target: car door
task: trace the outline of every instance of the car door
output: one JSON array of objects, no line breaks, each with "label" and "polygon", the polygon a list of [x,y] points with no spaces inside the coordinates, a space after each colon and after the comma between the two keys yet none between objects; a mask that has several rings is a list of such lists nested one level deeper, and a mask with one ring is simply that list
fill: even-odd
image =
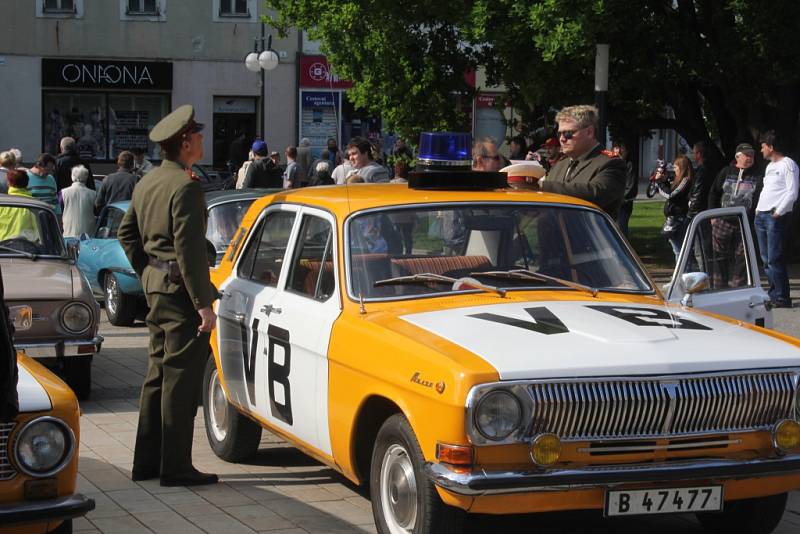
[{"label": "car door", "polygon": [[103,281],[99,277],[98,272],[103,268],[132,270],[126,259],[125,265],[119,265],[119,257],[118,250],[120,246],[115,236],[125,212],[116,207],[108,206],[101,212],[96,229],[91,236],[81,235],[80,240],[80,251],[78,259],[79,268],[87,276],[94,292],[102,294],[103,290]]},{"label": "car door", "polygon": [[268,411],[265,415],[271,423],[289,432],[326,454],[332,455],[328,419],[328,348],[333,323],[341,312],[340,294],[337,290],[337,275],[335,221],[331,213],[304,206],[293,240],[291,259],[287,273],[270,305],[258,311],[263,319],[259,327],[265,343],[267,359],[267,381],[263,389],[268,395]]},{"label": "car door", "polygon": [[259,387],[258,372],[264,369],[263,347],[258,334],[263,315],[257,311],[269,304],[277,291],[298,208],[286,204],[267,207],[254,226],[234,267],[232,275],[220,287],[221,297],[217,304],[218,322],[217,332],[220,361],[228,395],[231,401],[261,416],[267,412],[264,406],[266,397]]},{"label": "car door", "polygon": [[768,296],[761,286],[753,238],[746,212],[743,207],[732,207],[704,211],[693,218],[688,228],[667,295],[669,301],[680,302],[686,293],[682,278],[685,273],[703,272],[708,276],[708,288],[692,295],[691,306],[731,317],[771,329],[772,319]]}]

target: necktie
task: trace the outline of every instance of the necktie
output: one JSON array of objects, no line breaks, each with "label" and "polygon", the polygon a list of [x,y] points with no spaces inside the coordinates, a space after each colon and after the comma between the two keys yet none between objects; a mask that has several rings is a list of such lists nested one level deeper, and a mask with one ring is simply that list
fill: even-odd
[{"label": "necktie", "polygon": [[577,165],[579,161],[580,160],[574,159],[569,163],[564,180],[565,182],[569,181],[572,172]]}]

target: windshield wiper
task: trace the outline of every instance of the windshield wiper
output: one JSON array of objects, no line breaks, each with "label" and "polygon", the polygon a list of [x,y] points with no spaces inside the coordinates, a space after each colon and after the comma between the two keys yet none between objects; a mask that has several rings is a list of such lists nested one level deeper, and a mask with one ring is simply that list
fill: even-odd
[{"label": "windshield wiper", "polygon": [[36,260],[38,256],[37,254],[19,250],[4,245],[0,245],[0,249],[12,252],[18,254],[22,255],[32,260]]},{"label": "windshield wiper", "polygon": [[470,273],[470,276],[483,276],[495,278],[518,279],[536,280],[553,283],[589,293],[592,297],[596,297],[599,291],[598,289],[578,283],[532,271],[525,269],[515,269],[506,271],[498,271],[476,272]]},{"label": "windshield wiper", "polygon": [[431,282],[453,284],[460,282],[459,287],[454,287],[453,290],[468,289],[479,289],[490,292],[496,293],[502,297],[506,296],[506,290],[492,286],[483,284],[477,280],[464,278],[458,279],[452,277],[431,273],[418,273],[418,274],[396,277],[377,281],[372,284],[376,287],[387,285],[404,284],[422,284]]}]

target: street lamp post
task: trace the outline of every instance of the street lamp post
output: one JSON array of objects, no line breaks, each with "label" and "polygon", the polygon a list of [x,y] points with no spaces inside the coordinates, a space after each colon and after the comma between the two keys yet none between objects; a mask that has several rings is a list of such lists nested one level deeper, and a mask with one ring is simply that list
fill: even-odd
[{"label": "street lamp post", "polygon": [[260,73],[261,108],[260,121],[260,128],[262,139],[266,139],[265,128],[266,99],[265,78],[265,71],[270,71],[275,69],[279,63],[279,58],[277,53],[271,48],[272,40],[272,34],[265,38],[265,25],[262,21],[261,28],[261,36],[255,38],[254,51],[248,54],[245,59],[245,65],[248,70]]},{"label": "street lamp post", "polygon": [[607,114],[607,103],[609,64],[609,44],[596,44],[596,50],[595,73],[595,96],[599,114],[599,130],[596,135],[598,140],[605,148],[606,142]]}]

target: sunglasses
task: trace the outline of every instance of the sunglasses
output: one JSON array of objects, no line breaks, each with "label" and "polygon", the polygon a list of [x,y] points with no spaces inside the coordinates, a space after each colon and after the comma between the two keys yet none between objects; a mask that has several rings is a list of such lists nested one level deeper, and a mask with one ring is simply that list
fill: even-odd
[{"label": "sunglasses", "polygon": [[578,132],[586,128],[584,127],[585,128],[581,128],[574,130],[569,130],[559,131],[558,133],[559,137],[563,137],[565,140],[569,140],[573,138],[577,133]]}]

